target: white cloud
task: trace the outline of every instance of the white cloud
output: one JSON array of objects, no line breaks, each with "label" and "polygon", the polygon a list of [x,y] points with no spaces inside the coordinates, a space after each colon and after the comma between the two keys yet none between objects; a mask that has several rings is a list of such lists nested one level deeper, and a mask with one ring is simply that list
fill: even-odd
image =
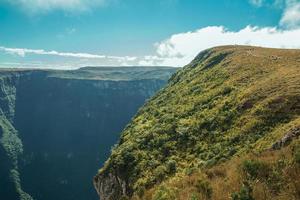
[{"label": "white cloud", "polygon": [[300,27],[300,1],[298,0],[286,0],[286,7],[283,13],[282,17],[280,21],[280,25],[285,28],[291,29],[298,28]]},{"label": "white cloud", "polygon": [[163,58],[163,61],[159,64],[174,66],[182,66],[189,63],[199,52],[205,49],[222,45],[250,45],[266,47],[281,48],[300,48],[300,29],[288,30],[282,30],[272,27],[261,28],[248,26],[236,32],[227,30],[221,26],[210,26],[191,32],[181,33],[173,35],[169,38],[157,44],[156,45],[158,58]]},{"label": "white cloud", "polygon": [[108,59],[122,61],[133,61],[137,58],[136,57],[128,56],[113,56],[96,54],[84,53],[76,53],[64,52],[52,51],[48,51],[41,49],[37,49],[17,48],[9,48],[1,46],[0,47],[0,51],[3,51],[7,53],[24,57],[28,54],[45,55],[50,56],[54,56],[67,57],[85,59]]},{"label": "white cloud", "polygon": [[103,5],[108,0],[5,0],[8,2],[24,10],[26,13],[31,14],[35,14],[47,12],[54,10],[59,10],[71,12],[79,12],[86,11],[95,6]]},{"label": "white cloud", "polygon": [[14,48],[0,47],[0,50],[4,51],[11,54],[15,54],[20,56],[23,57],[27,54],[33,54],[44,55],[61,56],[68,57],[87,58],[104,58],[107,56],[94,54],[82,53],[72,53],[64,52],[50,51],[46,51],[42,49],[36,49],[18,48]]},{"label": "white cloud", "polygon": [[300,48],[300,28],[298,29],[283,30],[275,27],[265,27],[263,28],[248,26],[238,31],[231,31],[221,26],[210,26],[194,31],[176,34],[174,34],[165,40],[155,44],[155,53],[152,55],[147,55],[139,57],[129,56],[119,56],[83,53],[60,52],[56,51],[48,51],[41,49],[12,48],[2,47],[0,45],[0,51],[10,54],[18,56],[25,59],[33,55],[37,55],[48,58],[55,56],[60,59],[54,59],[61,61],[54,64],[57,66],[65,66],[67,62],[69,66],[74,66],[78,67],[82,66],[107,65],[119,66],[126,65],[139,65],[143,66],[148,65],[153,66],[157,65],[172,66],[183,66],[187,64],[202,50],[213,47],[223,45],[248,45],[278,48]]},{"label": "white cloud", "polygon": [[28,68],[32,69],[34,68],[41,69],[39,68],[52,69],[76,69],[80,67],[81,66],[77,66],[72,63],[65,63],[63,66],[61,63],[57,64],[53,63],[52,64],[48,63],[36,62],[1,62],[0,64],[1,68]]},{"label": "white cloud", "polygon": [[282,16],[279,23],[280,26],[285,29],[292,29],[299,28],[300,26],[300,0],[272,0],[271,3],[264,0],[248,0],[250,4],[251,4],[257,7],[268,6],[272,5],[273,9],[274,8],[282,9],[283,11]]},{"label": "white cloud", "polygon": [[285,2],[289,0],[268,0],[270,1],[264,0],[248,0],[248,2],[252,5],[256,7],[266,7],[276,9],[283,9],[285,6]]}]

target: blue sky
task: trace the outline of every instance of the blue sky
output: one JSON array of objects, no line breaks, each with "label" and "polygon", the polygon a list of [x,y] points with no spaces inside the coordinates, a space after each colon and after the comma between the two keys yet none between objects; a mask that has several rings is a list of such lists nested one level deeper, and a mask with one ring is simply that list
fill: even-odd
[{"label": "blue sky", "polygon": [[[295,48],[300,48],[300,1],[295,0],[164,0],[0,0],[0,67],[39,67],[70,68],[91,65],[164,65],[181,66],[188,63],[199,51],[213,46],[227,44],[245,44],[274,47]],[[287,41],[293,37],[293,42]]]}]

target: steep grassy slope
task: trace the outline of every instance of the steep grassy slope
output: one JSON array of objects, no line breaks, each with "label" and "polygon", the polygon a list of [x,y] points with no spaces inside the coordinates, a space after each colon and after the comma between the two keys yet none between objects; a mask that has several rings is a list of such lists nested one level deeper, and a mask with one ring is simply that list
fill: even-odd
[{"label": "steep grassy slope", "polygon": [[[94,180],[95,187],[102,199],[119,199],[123,198],[164,200],[169,199],[253,199],[253,195],[258,199],[299,199],[299,153],[299,142],[295,141],[287,147],[283,147],[299,135],[300,123],[300,51],[261,48],[242,46],[227,46],[210,49],[202,52],[188,65],[173,75],[167,86],[141,108],[132,121],[123,132],[118,145],[113,150],[109,159]],[[260,192],[264,192],[265,196],[260,195],[256,188],[263,188]],[[264,152],[271,148],[271,156]],[[276,142],[283,137],[282,142]],[[278,186],[272,188],[272,183]],[[209,173],[210,168],[214,173]]]},{"label": "steep grassy slope", "polygon": [[86,200],[98,198],[93,188],[91,179],[99,166],[103,164],[109,153],[112,145],[119,139],[119,133],[129,121],[140,106],[151,96],[165,84],[168,78],[177,69],[162,67],[153,68],[147,67],[112,68],[106,67],[104,68],[84,68],[72,71],[32,70],[16,70],[0,69],[0,125],[1,129],[0,136],[0,198],[12,200],[19,199],[25,200],[30,199],[46,200],[61,199],[65,200],[82,199]]}]

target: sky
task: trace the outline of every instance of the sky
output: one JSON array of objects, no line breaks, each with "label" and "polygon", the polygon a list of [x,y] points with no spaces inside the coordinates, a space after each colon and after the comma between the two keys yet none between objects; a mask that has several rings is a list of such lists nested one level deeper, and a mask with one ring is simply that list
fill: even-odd
[{"label": "sky", "polygon": [[59,69],[71,69],[88,66],[183,66],[187,64],[202,50],[221,45],[250,45],[279,48],[300,48],[300,0],[165,0],[0,0],[0,67],[54,68]]}]

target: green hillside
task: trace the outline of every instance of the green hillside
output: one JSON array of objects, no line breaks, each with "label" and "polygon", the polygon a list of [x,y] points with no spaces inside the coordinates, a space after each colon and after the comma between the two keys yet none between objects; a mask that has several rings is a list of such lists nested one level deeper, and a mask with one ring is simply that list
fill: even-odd
[{"label": "green hillside", "polygon": [[243,46],[225,46],[211,49],[201,52],[191,63],[180,70],[170,79],[169,84],[141,108],[128,126],[124,130],[119,142],[112,151],[111,156],[94,180],[94,184],[102,200],[111,199],[152,199],[156,200],[191,199],[229,199],[240,200],[263,199],[300,199],[300,144],[299,140],[300,126],[300,50],[290,50],[272,49]]}]

